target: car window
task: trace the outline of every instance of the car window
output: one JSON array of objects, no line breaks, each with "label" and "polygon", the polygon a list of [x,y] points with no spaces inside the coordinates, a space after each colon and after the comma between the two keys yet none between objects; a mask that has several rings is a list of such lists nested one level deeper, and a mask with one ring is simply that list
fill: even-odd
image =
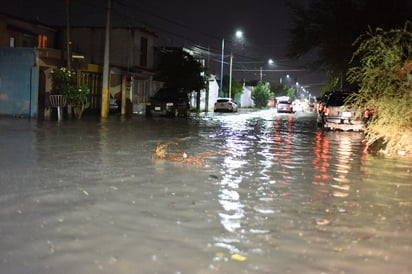
[{"label": "car window", "polygon": [[349,93],[333,93],[330,97],[328,101],[328,105],[331,106],[340,106],[344,105],[346,98],[351,94]]},{"label": "car window", "polygon": [[165,99],[186,99],[187,97],[186,93],[183,91],[179,89],[163,88],[162,87],[153,97],[153,98],[158,99],[164,98]]},{"label": "car window", "polygon": [[217,102],[220,103],[224,103],[229,102],[229,99],[218,99]]},{"label": "car window", "polygon": [[279,104],[289,104],[289,102],[287,101],[280,101]]}]

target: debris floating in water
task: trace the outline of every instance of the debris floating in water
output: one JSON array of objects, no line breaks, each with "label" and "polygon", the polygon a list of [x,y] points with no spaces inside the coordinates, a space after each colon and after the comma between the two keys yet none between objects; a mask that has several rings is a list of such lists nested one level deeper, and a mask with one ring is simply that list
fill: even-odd
[{"label": "debris floating in water", "polygon": [[207,157],[227,152],[229,150],[220,150],[222,151],[208,153],[208,152],[196,154],[194,155],[189,155],[185,152],[179,152],[175,153],[171,152],[168,152],[168,146],[172,145],[176,146],[179,144],[174,142],[168,142],[170,143],[158,144],[156,146],[153,157],[156,159],[160,159],[178,162],[183,162],[192,164],[196,164],[200,165],[204,163],[205,159]]},{"label": "debris floating in water", "polygon": [[231,259],[235,261],[246,261],[247,258],[246,257],[239,254],[233,254],[232,256],[231,254]]}]

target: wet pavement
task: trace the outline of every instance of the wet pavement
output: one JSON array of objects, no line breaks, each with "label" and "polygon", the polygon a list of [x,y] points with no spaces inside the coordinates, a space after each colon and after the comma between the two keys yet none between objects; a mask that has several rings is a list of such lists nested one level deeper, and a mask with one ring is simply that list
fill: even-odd
[{"label": "wet pavement", "polygon": [[[313,113],[278,114],[272,110],[200,115],[188,118],[138,117],[123,119],[115,115],[104,121],[96,117],[85,117],[80,121],[73,120],[40,122],[29,120],[0,117],[0,261],[1,273],[252,273],[411,273],[412,229],[412,162],[410,158],[391,159],[364,154],[363,134],[356,132],[323,132],[317,128]],[[211,154],[202,165],[155,159],[152,154],[157,144],[169,142],[178,144],[169,146],[171,152],[184,152],[190,156],[206,152]]]}]

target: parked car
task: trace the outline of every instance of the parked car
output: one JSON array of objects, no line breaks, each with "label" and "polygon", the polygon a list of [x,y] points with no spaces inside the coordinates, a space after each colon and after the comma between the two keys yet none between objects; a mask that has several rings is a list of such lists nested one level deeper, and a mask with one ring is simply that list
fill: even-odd
[{"label": "parked car", "polygon": [[293,104],[291,102],[287,101],[279,101],[276,106],[278,114],[279,113],[285,112],[289,113],[293,113],[294,112],[293,108]]},{"label": "parked car", "polygon": [[120,100],[119,100],[112,95],[110,93],[109,104],[109,111],[111,112],[115,112],[119,111],[121,107],[121,103]]},{"label": "parked car", "polygon": [[304,111],[304,107],[302,102],[298,100],[296,100],[292,103],[293,107],[292,109],[293,111],[294,112],[302,112]]},{"label": "parked car", "polygon": [[232,98],[218,98],[214,105],[214,112],[237,112],[238,107],[236,103],[234,102]]},{"label": "parked car", "polygon": [[183,89],[175,88],[162,88],[156,92],[155,95],[149,98],[149,101],[146,105],[146,116],[159,115],[167,116],[171,117],[184,116],[188,116],[190,108],[189,98],[187,93]]},{"label": "parked car", "polygon": [[345,105],[347,102],[348,97],[352,94],[351,92],[341,91],[333,91],[324,97],[324,102],[318,113],[318,124],[322,126],[323,128],[332,130],[355,131],[362,131],[364,128],[364,123],[362,120],[362,116],[360,111],[354,108],[349,105]]}]

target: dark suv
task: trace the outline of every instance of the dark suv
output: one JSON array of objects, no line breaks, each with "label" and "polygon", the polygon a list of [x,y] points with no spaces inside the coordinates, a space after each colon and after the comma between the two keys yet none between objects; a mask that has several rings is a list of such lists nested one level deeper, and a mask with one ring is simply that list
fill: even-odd
[{"label": "dark suv", "polygon": [[188,94],[183,89],[173,88],[162,88],[156,92],[154,96],[150,97],[149,101],[146,105],[146,116],[158,115],[162,115],[172,117],[183,116],[187,116],[189,112],[190,108],[189,99]]},{"label": "dark suv", "polygon": [[323,99],[323,104],[318,113],[318,122],[323,128],[328,129],[334,130],[336,129],[346,131],[360,131],[364,129],[364,124],[362,120],[361,116],[357,109],[355,109],[346,104],[348,97],[353,93],[344,91],[334,91],[326,95]]}]

